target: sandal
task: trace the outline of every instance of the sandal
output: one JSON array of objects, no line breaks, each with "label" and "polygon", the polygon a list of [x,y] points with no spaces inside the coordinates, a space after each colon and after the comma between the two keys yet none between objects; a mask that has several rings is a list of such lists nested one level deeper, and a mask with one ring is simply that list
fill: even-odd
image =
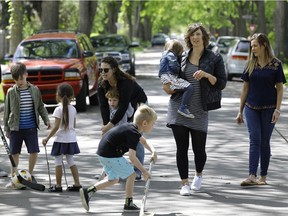
[{"label": "sandal", "polygon": [[49,192],[63,192],[62,187],[56,187],[56,185],[55,185],[53,186],[52,186],[49,188],[48,189]]},{"label": "sandal", "polygon": [[82,188],[81,184],[80,186],[76,186],[74,185],[72,186],[68,186],[66,190],[67,191],[74,191],[78,192],[80,189],[81,188]]},{"label": "sandal", "polygon": [[258,181],[257,183],[256,179],[251,179],[253,178],[249,177],[247,179],[241,182],[240,186],[245,186],[258,185]]}]

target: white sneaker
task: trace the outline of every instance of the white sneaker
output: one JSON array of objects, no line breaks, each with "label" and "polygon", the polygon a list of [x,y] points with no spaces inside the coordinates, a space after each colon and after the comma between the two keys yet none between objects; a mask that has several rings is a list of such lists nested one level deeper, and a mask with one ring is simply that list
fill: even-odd
[{"label": "white sneaker", "polygon": [[182,186],[182,187],[180,191],[180,195],[183,196],[190,196],[190,186],[189,185],[186,185]]},{"label": "white sneaker", "polygon": [[199,176],[195,175],[195,176],[192,183],[191,188],[192,190],[196,191],[200,190],[202,182],[202,176]]},{"label": "white sneaker", "polygon": [[16,189],[16,187],[10,180],[9,183],[5,185],[5,188],[10,189]]}]

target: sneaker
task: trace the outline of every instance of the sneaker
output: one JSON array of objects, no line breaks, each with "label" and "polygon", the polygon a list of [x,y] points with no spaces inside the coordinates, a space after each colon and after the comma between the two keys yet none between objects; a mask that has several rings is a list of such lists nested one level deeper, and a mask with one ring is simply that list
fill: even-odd
[{"label": "sneaker", "polygon": [[55,184],[54,186],[52,186],[49,188],[48,189],[49,192],[63,192],[63,190],[61,186],[59,187],[58,188]]},{"label": "sneaker", "polygon": [[13,181],[9,181],[9,183],[5,185],[5,188],[10,189],[17,189],[16,186],[11,182]]},{"label": "sneaker", "polygon": [[135,179],[137,181],[141,181],[142,177],[141,175],[137,175]]},{"label": "sneaker", "polygon": [[195,118],[195,117],[189,110],[189,109],[183,106],[181,106],[178,110],[177,112],[181,115],[186,117],[189,118]]},{"label": "sneaker", "polygon": [[191,188],[192,190],[196,191],[200,190],[202,182],[202,176],[199,176],[195,175],[195,176],[192,183]]},{"label": "sneaker", "polygon": [[91,198],[95,192],[92,190],[90,190],[88,191],[89,188],[80,188],[79,191],[80,192],[80,196],[82,203],[83,206],[86,211],[89,211],[89,202]]},{"label": "sneaker", "polygon": [[8,177],[8,173],[2,170],[0,170],[0,177]]},{"label": "sneaker", "polygon": [[182,187],[180,191],[180,195],[183,196],[190,196],[190,186],[189,185],[186,185],[182,186]]},{"label": "sneaker", "polygon": [[138,207],[133,203],[129,205],[126,205],[125,203],[124,208],[124,212],[139,212],[140,210],[140,208]]}]

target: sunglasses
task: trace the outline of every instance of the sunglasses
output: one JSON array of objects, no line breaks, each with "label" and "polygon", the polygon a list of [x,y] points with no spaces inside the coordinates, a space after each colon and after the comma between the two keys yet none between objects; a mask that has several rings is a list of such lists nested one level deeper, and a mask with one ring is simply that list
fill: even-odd
[{"label": "sunglasses", "polygon": [[103,73],[108,73],[111,68],[99,68],[99,73],[105,72]]}]

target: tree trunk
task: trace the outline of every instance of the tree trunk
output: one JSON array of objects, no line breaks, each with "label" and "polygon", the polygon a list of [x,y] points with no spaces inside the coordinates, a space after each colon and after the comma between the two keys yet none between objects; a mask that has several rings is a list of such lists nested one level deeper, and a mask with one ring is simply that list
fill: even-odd
[{"label": "tree trunk", "polygon": [[108,32],[112,34],[116,34],[119,27],[118,22],[118,15],[122,2],[120,1],[112,1],[107,4],[108,9],[108,24],[107,28]]},{"label": "tree trunk", "polygon": [[9,21],[10,15],[8,11],[8,3],[5,1],[1,1],[0,5],[1,3],[0,9],[1,7],[1,18],[0,29],[7,29],[5,28],[9,25]]},{"label": "tree trunk", "polygon": [[14,0],[13,0],[11,1],[12,5],[12,9],[10,25],[10,36],[11,34],[9,49],[9,53],[13,55],[18,45],[21,41],[23,37],[22,31],[23,29],[23,3],[22,1]]},{"label": "tree trunk", "polygon": [[275,44],[274,51],[275,55],[283,61],[284,59],[288,57],[288,42],[287,44],[288,38],[288,23],[287,19],[288,11],[288,5],[287,1],[279,1],[279,0],[276,2],[275,15],[274,13],[275,31]]},{"label": "tree trunk", "polygon": [[266,23],[265,9],[265,5],[264,1],[255,1],[256,6],[257,4],[258,16],[258,25],[259,25],[257,29],[257,32],[261,32],[262,33],[267,34]]},{"label": "tree trunk", "polygon": [[42,4],[42,14],[41,18],[42,24],[42,30],[57,29],[58,29],[59,19],[59,1],[43,1]]},{"label": "tree trunk", "polygon": [[96,12],[98,2],[96,1],[79,1],[79,10],[80,22],[79,31],[85,33],[89,38],[91,33],[94,19]]}]

